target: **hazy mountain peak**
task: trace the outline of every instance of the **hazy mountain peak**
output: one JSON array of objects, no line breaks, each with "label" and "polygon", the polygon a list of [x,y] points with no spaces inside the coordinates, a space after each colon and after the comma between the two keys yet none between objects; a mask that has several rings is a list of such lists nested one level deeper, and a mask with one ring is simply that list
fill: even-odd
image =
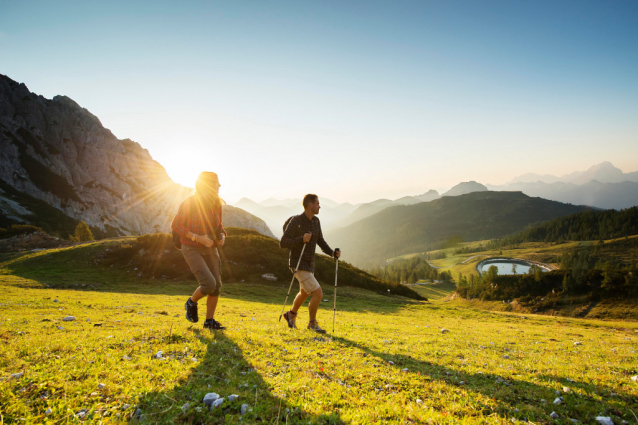
[{"label": "hazy mountain peak", "polygon": [[468,182],[462,182],[458,184],[442,195],[443,196],[456,196],[474,192],[487,191],[489,190],[486,186],[475,181],[470,181]]}]

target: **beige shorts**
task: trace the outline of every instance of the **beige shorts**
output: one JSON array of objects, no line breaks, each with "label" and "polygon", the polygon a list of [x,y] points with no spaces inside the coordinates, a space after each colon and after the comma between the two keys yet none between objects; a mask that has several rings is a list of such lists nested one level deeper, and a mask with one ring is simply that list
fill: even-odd
[{"label": "beige shorts", "polygon": [[313,273],[308,271],[300,270],[296,272],[295,276],[298,280],[300,284],[300,288],[305,292],[309,294],[320,288],[320,286]]}]

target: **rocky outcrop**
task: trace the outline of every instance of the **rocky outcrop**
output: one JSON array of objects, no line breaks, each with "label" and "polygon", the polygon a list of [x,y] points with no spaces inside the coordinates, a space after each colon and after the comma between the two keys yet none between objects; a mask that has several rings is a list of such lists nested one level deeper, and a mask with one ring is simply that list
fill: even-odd
[{"label": "rocky outcrop", "polygon": [[[66,96],[57,96],[50,100],[30,92],[26,86],[0,74],[0,179],[19,191],[49,204],[73,219],[82,220],[110,235],[140,234],[158,231],[170,232],[170,224],[179,204],[193,190],[173,182],[161,165],[152,158],[148,151],[132,140],[118,138],[102,125],[98,118]],[[225,222],[236,222],[272,237],[264,222],[256,217],[250,218],[242,210],[232,209],[225,216]],[[17,221],[28,221],[29,211],[3,198],[0,203],[3,211],[10,212]]]}]

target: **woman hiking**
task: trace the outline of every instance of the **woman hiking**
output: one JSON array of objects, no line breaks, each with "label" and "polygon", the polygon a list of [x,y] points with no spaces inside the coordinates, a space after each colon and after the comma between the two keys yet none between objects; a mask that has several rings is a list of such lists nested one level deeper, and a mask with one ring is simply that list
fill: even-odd
[{"label": "woman hiking", "polygon": [[202,172],[199,176],[195,185],[196,190],[195,194],[185,199],[181,204],[172,224],[172,228],[180,237],[182,254],[198,282],[199,286],[185,304],[187,320],[194,323],[198,321],[198,301],[207,296],[206,307],[206,318],[203,327],[209,329],[222,330],[226,328],[214,318],[222,283],[220,260],[217,248],[224,245],[226,234],[222,224],[222,206],[224,202],[219,196],[220,183],[217,174],[212,172]]}]

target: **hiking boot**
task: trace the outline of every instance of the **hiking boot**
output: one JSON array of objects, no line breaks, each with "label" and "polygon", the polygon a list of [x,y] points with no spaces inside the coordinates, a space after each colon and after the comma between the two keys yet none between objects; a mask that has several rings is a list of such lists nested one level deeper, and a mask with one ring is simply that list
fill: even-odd
[{"label": "hiking boot", "polygon": [[324,329],[320,328],[317,321],[310,321],[307,327],[309,329],[314,331],[318,333],[325,334],[326,332]]},{"label": "hiking boot", "polygon": [[185,305],[186,313],[186,319],[191,322],[195,323],[198,322],[198,304],[191,301],[191,298],[189,298]]},{"label": "hiking boot", "polygon": [[227,328],[224,326],[219,322],[213,319],[207,319],[204,323],[203,327],[205,328],[203,329],[220,330],[224,330]]},{"label": "hiking boot", "polygon": [[289,328],[292,328],[297,329],[296,322],[296,317],[298,316],[291,311],[287,311],[289,312],[284,313],[283,316],[286,320]]}]

